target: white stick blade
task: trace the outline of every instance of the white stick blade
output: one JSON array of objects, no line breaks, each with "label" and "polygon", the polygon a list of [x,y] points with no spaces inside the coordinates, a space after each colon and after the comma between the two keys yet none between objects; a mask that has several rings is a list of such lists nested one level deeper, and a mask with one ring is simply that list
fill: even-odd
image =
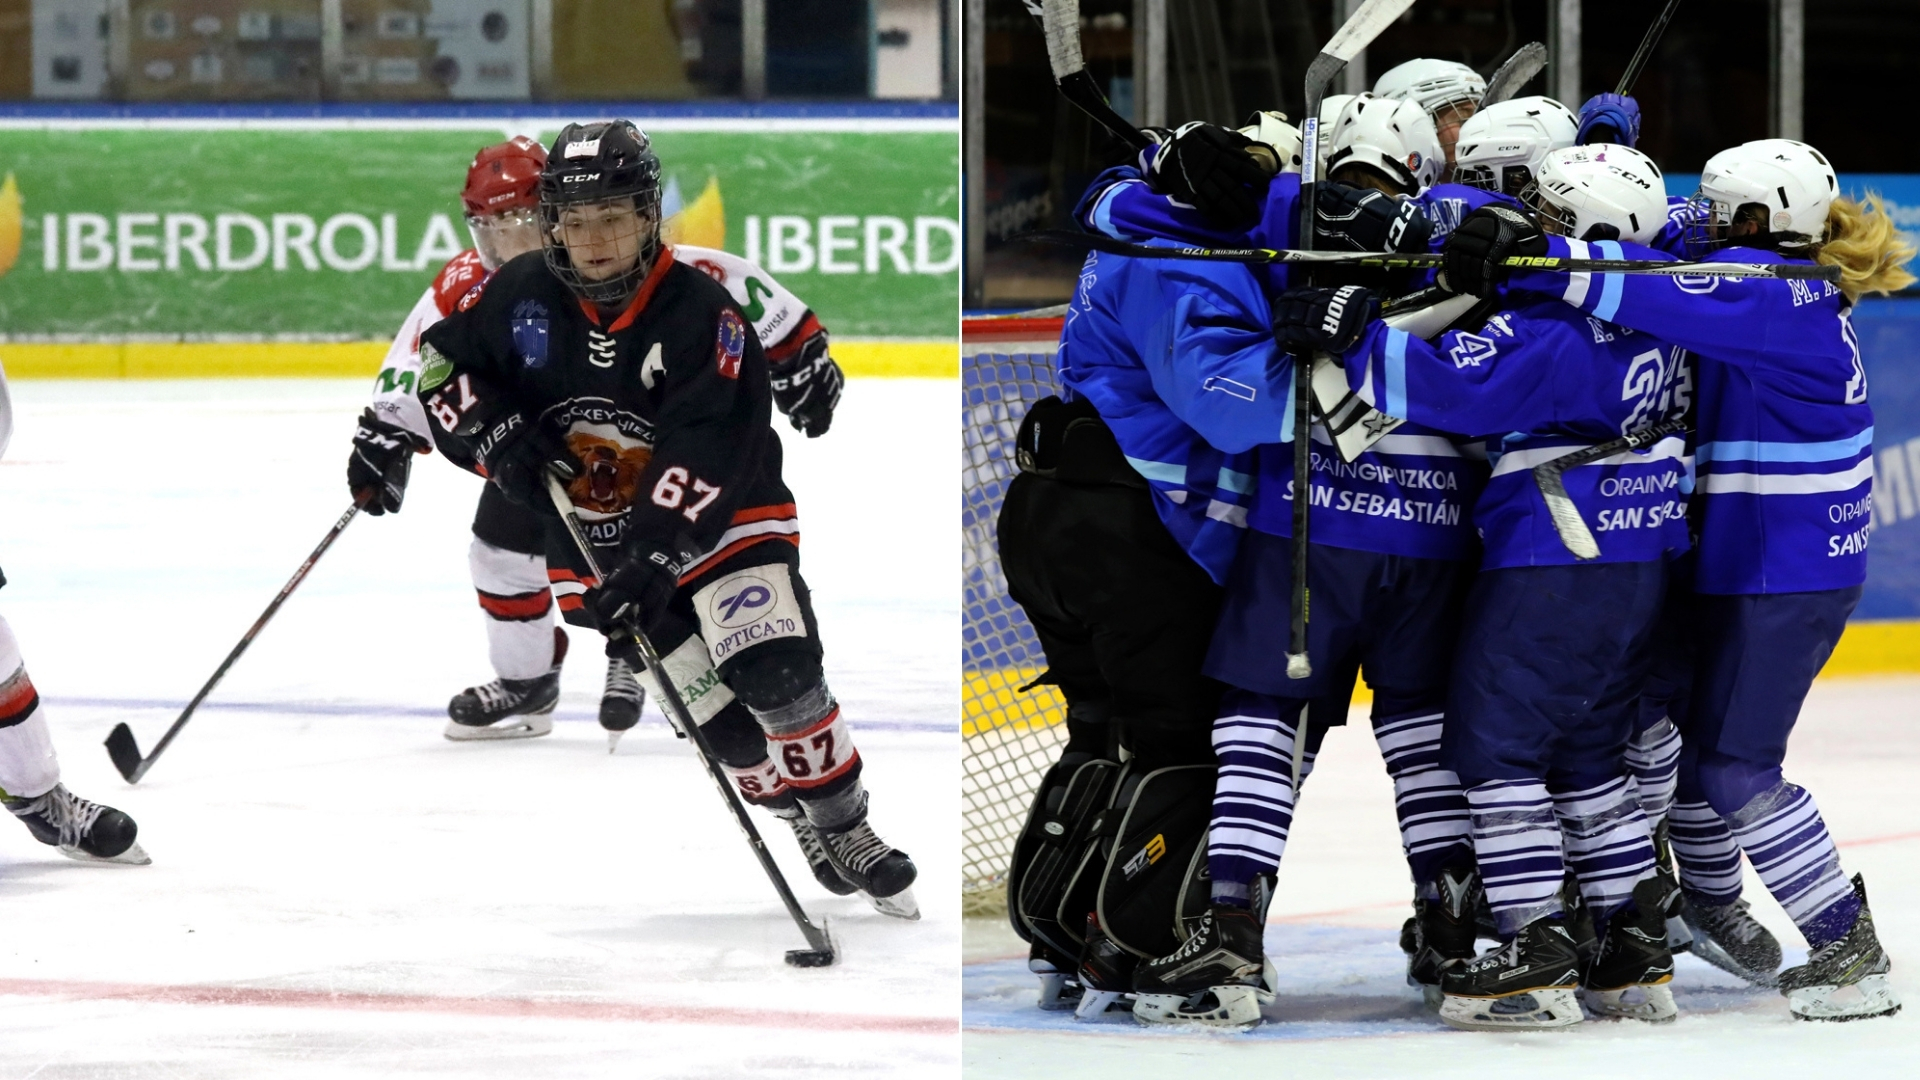
[{"label": "white stick blade", "polygon": [[1322,55],[1329,55],[1343,62],[1350,61],[1365,48],[1391,23],[1396,20],[1412,6],[1413,0],[1367,0],[1341,27],[1322,50]]}]

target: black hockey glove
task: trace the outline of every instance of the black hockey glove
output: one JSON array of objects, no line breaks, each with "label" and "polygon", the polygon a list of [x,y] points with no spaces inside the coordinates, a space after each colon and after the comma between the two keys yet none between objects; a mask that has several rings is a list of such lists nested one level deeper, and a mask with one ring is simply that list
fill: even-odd
[{"label": "black hockey glove", "polygon": [[559,517],[546,484],[549,471],[566,483],[579,474],[578,461],[559,435],[539,427],[519,412],[511,412],[476,431],[466,438],[475,458],[485,469],[488,477],[510,501],[551,519]]},{"label": "black hockey glove", "polygon": [[1213,222],[1227,228],[1249,229],[1260,220],[1263,205],[1278,162],[1265,147],[1233,130],[1195,120],[1175,130],[1151,129],[1147,134],[1163,145],[1155,156],[1146,178],[1152,189],[1196,208]]},{"label": "black hockey glove", "polygon": [[1544,256],[1549,249],[1545,235],[1531,218],[1517,210],[1503,206],[1485,206],[1468,214],[1448,237],[1444,245],[1446,287],[1457,293],[1465,293],[1484,298],[1492,295],[1500,282],[1505,280],[1510,271],[1497,264],[1510,256]]},{"label": "black hockey glove", "polygon": [[374,516],[400,511],[410,474],[411,459],[416,452],[426,452],[431,446],[405,428],[380,419],[370,406],[361,415],[353,438],[347,473],[350,493],[366,514]]},{"label": "black hockey glove", "polygon": [[1372,188],[1357,187],[1337,182],[1326,182],[1317,186],[1315,225],[1316,247],[1328,250],[1405,253],[1427,251],[1433,224],[1412,200],[1397,199]]},{"label": "black hockey glove", "polygon": [[796,355],[770,368],[772,392],[776,408],[788,417],[793,427],[811,439],[827,433],[844,383],[844,374],[830,355],[827,334],[823,329],[803,343]]},{"label": "black hockey glove", "polygon": [[678,587],[678,579],[684,565],[691,560],[684,554],[651,542],[642,541],[629,544],[621,558],[597,587],[586,594],[584,601],[593,614],[602,633],[608,636],[608,656],[632,660],[631,632],[635,628],[648,632],[664,613]]},{"label": "black hockey glove", "polygon": [[1342,353],[1356,342],[1377,309],[1376,299],[1370,290],[1350,284],[1336,289],[1316,288],[1298,288],[1285,291],[1273,303],[1275,339],[1290,351],[1298,353],[1316,352]]}]

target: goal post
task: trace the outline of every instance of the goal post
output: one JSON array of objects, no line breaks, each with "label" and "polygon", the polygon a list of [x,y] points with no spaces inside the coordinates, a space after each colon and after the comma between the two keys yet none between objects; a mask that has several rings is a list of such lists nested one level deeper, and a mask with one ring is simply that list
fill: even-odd
[{"label": "goal post", "polygon": [[1008,483],[1016,473],[1014,440],[1028,407],[1056,391],[1053,362],[1061,327],[1061,318],[971,318],[963,321],[961,370],[963,421],[963,682],[962,705],[963,914],[971,917],[1004,914],[1007,866],[1038,782],[1066,740],[1064,703],[1053,686],[1021,690],[1043,671],[1047,663],[1033,628],[1009,595],[998,557],[996,522]]}]

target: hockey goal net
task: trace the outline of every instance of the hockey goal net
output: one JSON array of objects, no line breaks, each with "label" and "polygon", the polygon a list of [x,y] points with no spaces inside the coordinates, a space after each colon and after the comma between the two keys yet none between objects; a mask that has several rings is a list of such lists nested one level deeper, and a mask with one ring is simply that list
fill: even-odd
[{"label": "hockey goal net", "polygon": [[1065,741],[1064,703],[1052,686],[1019,691],[1047,666],[1039,642],[1019,606],[1010,599],[998,556],[994,527],[1008,483],[1015,474],[1014,447],[1017,430],[1031,404],[1055,392],[1053,358],[1061,327],[1060,318],[965,319],[962,338],[963,448],[963,913],[985,916],[1005,911],[1004,885],[1011,853],[1036,786]]}]

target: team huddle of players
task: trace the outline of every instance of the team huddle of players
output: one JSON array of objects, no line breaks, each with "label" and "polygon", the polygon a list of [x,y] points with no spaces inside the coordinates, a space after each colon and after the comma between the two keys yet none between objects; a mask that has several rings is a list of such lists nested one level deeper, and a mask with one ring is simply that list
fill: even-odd
[{"label": "team huddle of players", "polygon": [[[484,478],[469,559],[498,679],[454,696],[445,736],[455,740],[517,739],[550,733],[568,639],[552,615],[605,634],[609,661],[599,719],[613,741],[639,721],[644,696],[635,631],[645,631],[691,715],[743,798],[787,822],[820,885],[840,896],[859,892],[884,914],[916,919],[914,862],[873,832],[855,739],[824,677],[818,628],[799,562],[798,512],[781,476],[781,444],[769,421],[775,404],[806,437],[827,432],[843,383],[824,329],[808,308],[756,265],[723,252],[664,242],[660,162],[647,137],[630,122],[566,126],[550,152],[524,137],[480,150],[461,193],[476,246],[450,260],[405,320],[354,434],[347,479],[356,504],[374,516],[400,511],[414,455],[435,450]],[[63,786],[45,719],[8,624],[0,619],[0,800],[41,840],[80,860],[148,863],[128,814],[76,797]],[[548,480],[558,480],[607,574],[599,580],[565,530]],[[0,380],[0,452],[11,427]]]},{"label": "team huddle of players", "polygon": [[[1845,197],[1825,156],[1796,140],[1764,139],[1713,154],[1692,199],[1668,199],[1660,169],[1635,147],[1641,117],[1632,98],[1602,93],[1575,112],[1543,96],[1484,102],[1485,81],[1459,63],[1419,59],[1387,71],[1372,92],[1325,101],[1310,227],[1302,224],[1301,133],[1272,112],[1236,132],[1199,123],[1160,133],[1136,163],[1101,174],[1074,210],[1083,229],[1139,245],[1284,248],[1374,252],[1441,253],[1438,274],[1091,254],[1067,312],[1056,366],[1061,395],[1034,404],[1018,433],[1018,466],[997,526],[1008,587],[1035,627],[1068,708],[1066,749],[1043,781],[1010,866],[1009,909],[1042,982],[1042,1005],[1093,1016],[1126,1001],[1141,1022],[1252,1026],[1275,995],[1261,930],[1301,785],[1364,669],[1414,888],[1414,912],[1401,933],[1410,980],[1453,1026],[1487,1029],[1562,1027],[1592,1016],[1672,1020],[1673,952],[1685,949],[1758,985],[1777,987],[1800,1019],[1849,1019],[1897,1011],[1861,878],[1848,879],[1811,795],[1782,775],[1787,734],[1862,591],[1870,510],[1872,413],[1849,310],[1861,295],[1904,288],[1910,257],[1876,198]],[[1310,358],[1317,418],[1309,434],[1307,677],[1289,671],[1296,358]],[[1837,281],[1510,269],[1522,257],[1838,266]],[[1742,898],[1742,855],[1808,941],[1808,962],[1781,972],[1782,950]],[[1425,305],[1381,302],[1431,285]]]}]

